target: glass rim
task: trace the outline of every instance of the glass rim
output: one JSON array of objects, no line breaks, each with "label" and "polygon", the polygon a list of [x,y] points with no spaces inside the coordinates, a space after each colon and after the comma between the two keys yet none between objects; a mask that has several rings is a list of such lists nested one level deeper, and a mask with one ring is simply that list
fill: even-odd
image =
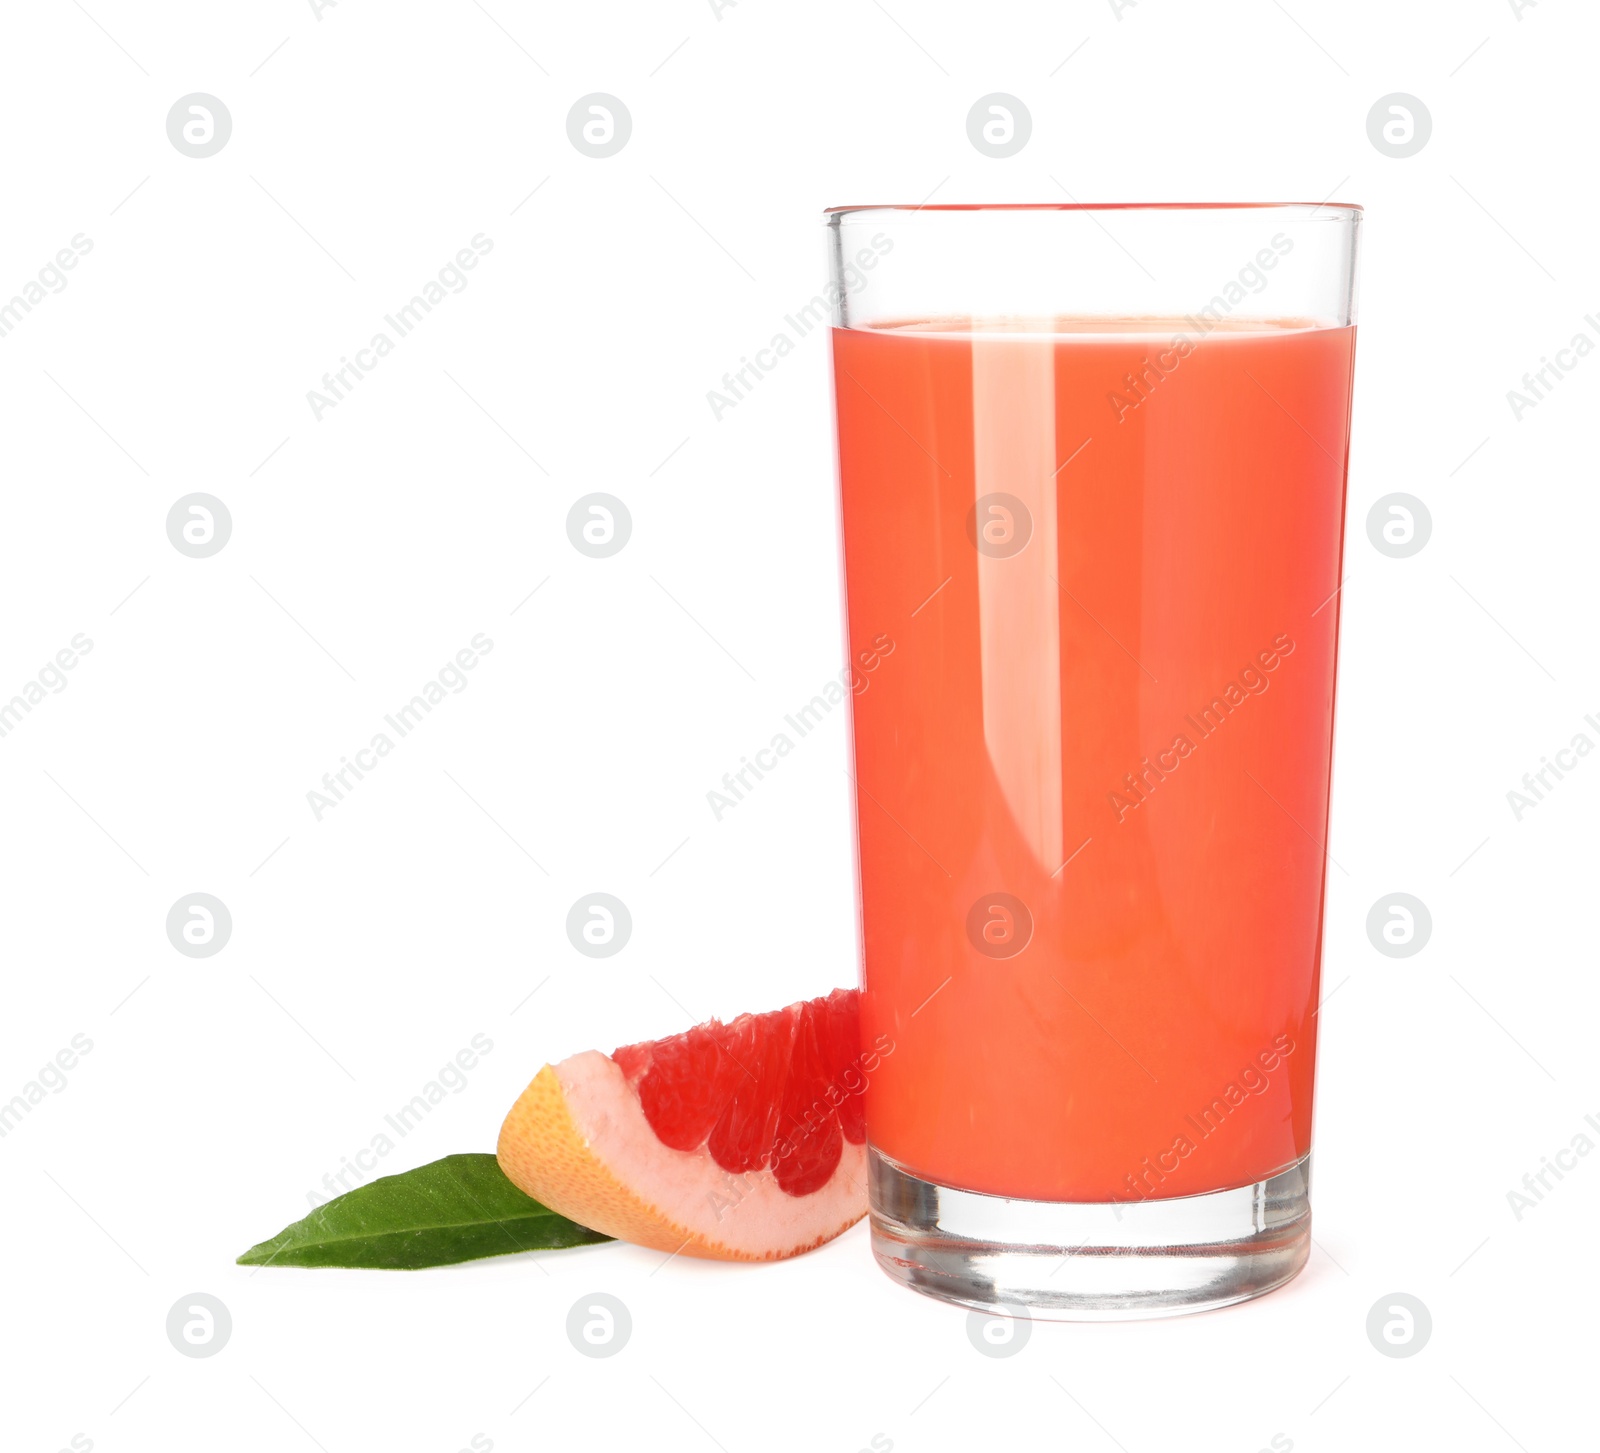
[{"label": "glass rim", "polygon": [[830,219],[875,212],[1074,212],[1281,210],[1306,213],[1359,214],[1364,210],[1361,204],[1349,203],[1269,202],[1233,201],[1229,202],[1119,202],[1097,203],[1064,202],[872,204],[859,204],[825,208],[823,216]]}]

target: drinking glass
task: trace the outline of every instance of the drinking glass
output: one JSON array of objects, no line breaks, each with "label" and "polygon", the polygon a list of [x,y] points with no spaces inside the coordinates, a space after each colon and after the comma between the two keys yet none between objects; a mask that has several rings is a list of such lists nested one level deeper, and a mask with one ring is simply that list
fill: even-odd
[{"label": "drinking glass", "polygon": [[866,1098],[873,1252],[889,1275],[915,1289],[973,1308],[1099,1320],[1202,1310],[1260,1294],[1289,1280],[1307,1260],[1316,1022],[1324,906],[1359,207],[1322,204],[850,207],[829,212],[833,362],[852,707],[864,1042],[880,1046]]}]

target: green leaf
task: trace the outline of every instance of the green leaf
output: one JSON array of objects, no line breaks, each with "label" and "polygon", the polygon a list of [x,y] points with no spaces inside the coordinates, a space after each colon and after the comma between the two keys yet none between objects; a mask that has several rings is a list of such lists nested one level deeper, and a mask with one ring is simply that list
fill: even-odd
[{"label": "green leaf", "polygon": [[493,1154],[456,1154],[406,1172],[382,1178],[340,1196],[236,1258],[240,1265],[416,1269],[493,1256],[603,1242],[612,1239],[560,1216],[521,1191],[503,1174]]}]

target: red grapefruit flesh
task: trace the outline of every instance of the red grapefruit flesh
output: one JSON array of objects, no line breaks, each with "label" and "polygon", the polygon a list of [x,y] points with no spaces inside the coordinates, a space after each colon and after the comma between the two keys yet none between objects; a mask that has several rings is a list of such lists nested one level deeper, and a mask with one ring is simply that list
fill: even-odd
[{"label": "red grapefruit flesh", "polygon": [[728,1260],[769,1260],[795,1255],[830,1240],[865,1215],[865,1130],[861,1096],[879,1056],[859,1044],[858,992],[838,989],[830,995],[767,1013],[742,1015],[726,1024],[714,1020],[668,1038],[621,1047],[609,1056],[589,1050],[542,1069],[508,1114],[500,1134],[497,1159],[508,1177],[529,1195],[586,1227],[663,1251]]}]

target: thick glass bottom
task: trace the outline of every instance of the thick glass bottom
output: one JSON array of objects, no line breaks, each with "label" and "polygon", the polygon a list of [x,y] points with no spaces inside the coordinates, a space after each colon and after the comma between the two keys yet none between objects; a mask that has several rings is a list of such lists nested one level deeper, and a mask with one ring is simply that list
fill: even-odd
[{"label": "thick glass bottom", "polygon": [[877,1260],[890,1277],[919,1292],[976,1310],[1063,1320],[1124,1320],[1202,1311],[1259,1296],[1291,1280],[1308,1259],[1310,1245],[1309,1154],[1283,1171],[1259,1182],[1195,1196],[1131,1202],[1091,1203],[1023,1200],[952,1189],[921,1179],[875,1149],[869,1149],[872,1245]]}]

